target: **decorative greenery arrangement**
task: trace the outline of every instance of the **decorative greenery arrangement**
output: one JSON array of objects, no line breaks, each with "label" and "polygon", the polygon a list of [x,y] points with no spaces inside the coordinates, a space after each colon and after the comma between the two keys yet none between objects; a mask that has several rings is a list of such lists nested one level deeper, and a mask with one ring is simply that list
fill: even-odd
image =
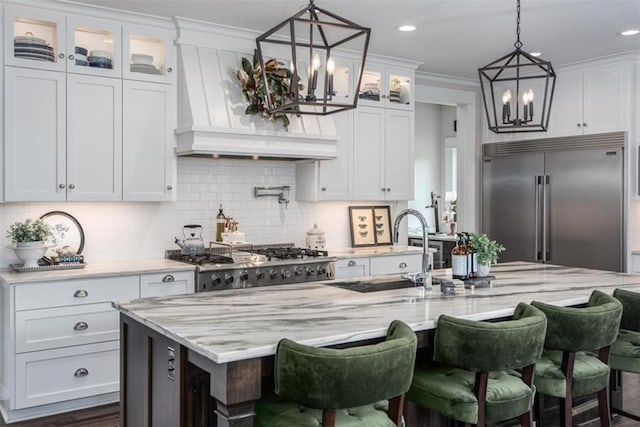
[{"label": "decorative greenery arrangement", "polygon": [[494,241],[489,239],[485,234],[477,233],[469,233],[469,243],[476,253],[477,263],[480,265],[486,265],[495,264],[497,261],[499,253],[505,250],[505,247]]},{"label": "decorative greenery arrangement", "polygon": [[23,222],[16,222],[10,226],[7,235],[14,243],[24,242],[45,241],[51,236],[51,226],[42,219],[33,220],[31,219],[27,219]]},{"label": "decorative greenery arrangement", "polygon": [[[273,121],[281,120],[286,130],[290,122],[289,118],[283,113],[274,113],[269,111],[267,101],[267,90],[262,75],[262,71],[256,50],[254,49],[253,62],[246,58],[242,58],[242,68],[235,73],[242,86],[242,92],[248,104],[245,114],[257,114],[259,113]],[[290,86],[291,78],[292,74],[291,70],[282,63],[273,58],[266,61],[265,66],[268,85],[272,103],[276,108],[292,101]]]}]

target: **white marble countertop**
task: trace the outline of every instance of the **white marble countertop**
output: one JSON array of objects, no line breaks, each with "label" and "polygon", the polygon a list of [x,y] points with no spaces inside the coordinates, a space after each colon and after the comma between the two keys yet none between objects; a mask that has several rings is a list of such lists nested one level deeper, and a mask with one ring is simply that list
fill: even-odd
[{"label": "white marble countertop", "polygon": [[54,270],[31,272],[18,272],[8,269],[0,270],[0,284],[8,284],[76,279],[90,277],[103,277],[155,273],[185,271],[195,271],[195,266],[180,262],[166,259],[160,259],[156,260],[147,260],[106,263],[87,263],[84,269]]},{"label": "white marble countertop", "polygon": [[[379,256],[400,255],[410,253],[422,253],[422,247],[399,245],[390,245],[388,246],[378,246],[358,248],[331,248],[327,249],[329,255],[340,259]],[[436,252],[436,249],[430,249],[429,252]]]},{"label": "white marble countertop", "polygon": [[[324,346],[373,338],[383,337],[391,321],[398,318],[417,330],[434,329],[439,315],[446,314],[469,319],[480,320],[510,316],[519,302],[536,300],[559,305],[574,305],[586,302],[592,290],[597,288],[611,294],[617,286],[640,291],[640,275],[635,275],[530,263],[516,262],[492,266],[491,274],[496,276],[491,287],[469,290],[463,295],[445,296],[437,288],[427,291],[411,288],[369,293],[361,293],[325,285],[320,282],[202,293],[186,296],[151,298],[113,303],[121,312],[179,343],[218,363],[222,363],[275,354],[277,341],[284,337],[309,345]],[[451,270],[435,270],[434,277],[450,277]]]}]

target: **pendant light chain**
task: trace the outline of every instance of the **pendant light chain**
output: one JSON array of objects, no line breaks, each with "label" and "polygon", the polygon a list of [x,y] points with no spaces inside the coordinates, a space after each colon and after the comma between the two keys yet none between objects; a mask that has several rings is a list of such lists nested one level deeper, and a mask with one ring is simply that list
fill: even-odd
[{"label": "pendant light chain", "polygon": [[521,48],[523,44],[520,40],[520,0],[517,0],[517,27],[516,31],[517,39],[516,43],[514,43],[514,45],[517,49]]}]

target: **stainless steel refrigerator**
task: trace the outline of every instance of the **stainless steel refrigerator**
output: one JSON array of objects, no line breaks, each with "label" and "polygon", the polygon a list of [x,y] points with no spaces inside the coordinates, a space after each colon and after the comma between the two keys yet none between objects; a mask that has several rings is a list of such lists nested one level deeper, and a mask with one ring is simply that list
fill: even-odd
[{"label": "stainless steel refrigerator", "polygon": [[625,132],[615,133],[490,144],[483,145],[482,231],[492,239],[504,245],[506,249],[499,257],[500,262],[520,260],[624,272],[625,265],[624,152]]}]

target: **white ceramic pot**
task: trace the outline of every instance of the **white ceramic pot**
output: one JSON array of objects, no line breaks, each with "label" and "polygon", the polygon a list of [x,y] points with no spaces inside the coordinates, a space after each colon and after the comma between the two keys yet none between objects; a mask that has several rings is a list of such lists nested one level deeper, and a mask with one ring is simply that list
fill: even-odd
[{"label": "white ceramic pot", "polygon": [[314,227],[307,232],[306,239],[306,244],[307,248],[312,249],[324,249],[326,241],[325,238],[325,233],[317,227],[317,224],[314,224]]},{"label": "white ceramic pot", "polygon": [[480,277],[485,277],[489,275],[491,264],[478,264],[477,267],[477,276]]},{"label": "white ceramic pot", "polygon": [[11,246],[17,256],[23,263],[23,268],[38,268],[38,260],[43,257],[46,253],[48,246],[46,246],[44,241],[38,241],[36,242],[18,242],[15,246]]}]

